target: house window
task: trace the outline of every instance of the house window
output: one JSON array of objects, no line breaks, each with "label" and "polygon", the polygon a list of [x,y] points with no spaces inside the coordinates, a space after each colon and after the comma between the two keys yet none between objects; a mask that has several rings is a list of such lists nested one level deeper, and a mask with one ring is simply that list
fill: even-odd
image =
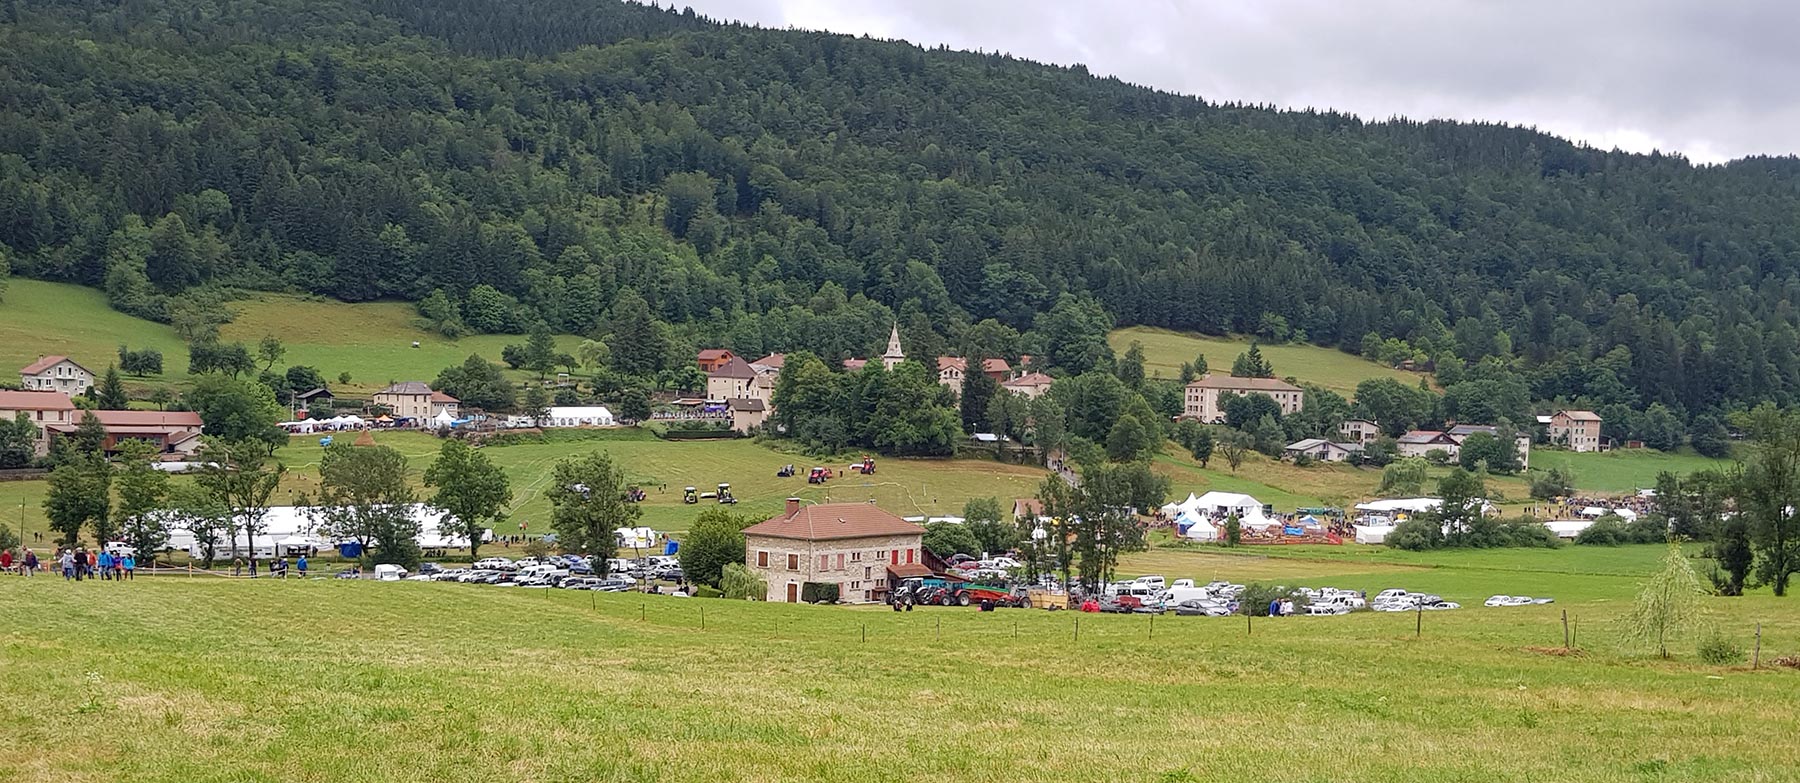
[{"label": "house window", "polygon": [[819,570],[825,570],[829,569],[829,554],[821,554],[819,557]]},{"label": "house window", "polygon": [[871,579],[871,567],[865,566],[863,570],[864,579]]},{"label": "house window", "polygon": [[837,556],[837,568],[841,570],[845,568],[846,555],[840,552]]},{"label": "house window", "polygon": [[906,550],[906,563],[910,564],[914,562],[914,551],[910,548]]},{"label": "house window", "polygon": [[769,564],[769,553],[766,551],[757,551],[757,565],[761,568],[767,568]]},{"label": "house window", "polygon": [[855,551],[850,554],[850,560],[854,562],[862,560],[862,551]]},{"label": "house window", "polygon": [[891,565],[899,565],[900,563],[899,556],[900,558],[900,550],[893,550],[889,553],[891,558]]},{"label": "house window", "polygon": [[797,571],[799,566],[798,555],[796,554],[789,554],[787,558],[787,570],[793,571]]}]

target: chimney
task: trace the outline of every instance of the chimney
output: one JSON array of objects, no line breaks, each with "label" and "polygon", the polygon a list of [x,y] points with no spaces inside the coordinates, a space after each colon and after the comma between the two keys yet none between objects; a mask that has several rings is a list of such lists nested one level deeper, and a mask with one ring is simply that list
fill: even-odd
[{"label": "chimney", "polygon": [[790,497],[786,499],[786,516],[791,517],[798,513],[801,507],[801,500],[796,497]]}]

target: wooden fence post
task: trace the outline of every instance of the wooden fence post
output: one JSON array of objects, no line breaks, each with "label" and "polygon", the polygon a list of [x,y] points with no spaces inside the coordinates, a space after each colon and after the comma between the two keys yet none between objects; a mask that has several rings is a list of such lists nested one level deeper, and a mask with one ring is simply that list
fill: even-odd
[{"label": "wooden fence post", "polygon": [[1570,649],[1571,641],[1567,609],[1563,609],[1561,615],[1564,639],[1564,651]]},{"label": "wooden fence post", "polygon": [[1753,670],[1759,669],[1760,663],[1761,622],[1758,622],[1756,626],[1754,651],[1753,654]]}]

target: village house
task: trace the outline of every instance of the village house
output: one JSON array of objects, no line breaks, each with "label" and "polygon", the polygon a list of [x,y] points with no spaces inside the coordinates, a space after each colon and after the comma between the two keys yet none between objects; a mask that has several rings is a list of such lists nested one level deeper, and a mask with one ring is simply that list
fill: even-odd
[{"label": "village house", "polygon": [[1299,440],[1285,447],[1284,452],[1289,459],[1305,456],[1321,462],[1344,462],[1361,453],[1362,449],[1361,444],[1349,443],[1335,443],[1317,438]]},{"label": "village house", "polygon": [[58,391],[37,390],[29,391],[0,390],[0,417],[7,421],[15,421],[21,413],[38,429],[33,449],[38,457],[47,454],[51,428],[76,424],[77,408],[70,399],[68,394]]},{"label": "village house", "polygon": [[1003,389],[1034,399],[1048,391],[1054,380],[1051,376],[1037,372],[1031,372],[1006,381],[1001,384]]},{"label": "village house", "polygon": [[[1470,435],[1480,432],[1497,437],[1499,433],[1497,427],[1493,425],[1469,425],[1454,425],[1444,433],[1455,441],[1460,454],[1460,448]],[[1528,432],[1518,431],[1514,437],[1514,445],[1519,459],[1521,470],[1529,467],[1531,436]]]},{"label": "village house", "polygon": [[959,357],[939,357],[937,361],[938,382],[959,397],[963,390],[967,368],[966,361]]},{"label": "village house", "polygon": [[460,404],[458,399],[448,394],[432,390],[427,384],[417,381],[407,381],[394,384],[372,395],[372,404],[387,408],[395,418],[431,419],[446,411],[452,418],[460,416]]},{"label": "village house", "polygon": [[1366,444],[1381,438],[1382,431],[1376,422],[1358,419],[1351,419],[1341,423],[1338,428],[1342,441],[1347,443]]},{"label": "village house", "polygon": [[746,565],[768,583],[767,601],[799,602],[807,584],[836,585],[840,602],[863,603],[882,601],[892,585],[904,578],[929,575],[922,547],[923,528],[871,504],[853,503],[803,504],[799,498],[789,498],[783,513],[745,529]]},{"label": "village house", "polygon": [[1222,423],[1225,418],[1224,407],[1225,395],[1265,394],[1276,401],[1283,416],[1294,414],[1302,408],[1303,390],[1292,384],[1274,378],[1248,378],[1228,376],[1217,376],[1209,374],[1189,383],[1186,388],[1183,417],[1198,419],[1207,423]]},{"label": "village house", "polygon": [[1550,444],[1564,447],[1576,452],[1592,452],[1602,450],[1601,417],[1592,411],[1580,410],[1559,410],[1550,417],[1548,431]]},{"label": "village house", "polygon": [[85,394],[94,384],[94,374],[65,355],[43,356],[20,370],[21,385],[23,389],[37,391],[56,391],[68,395]]},{"label": "village house", "polygon": [[1444,432],[1431,430],[1414,430],[1404,434],[1397,439],[1397,450],[1401,456],[1414,456],[1423,457],[1433,450],[1442,450],[1451,458],[1456,457],[1460,447],[1460,443]]},{"label": "village house", "polygon": [[203,423],[199,414],[191,411],[98,410],[74,413],[69,423],[48,427],[58,438],[75,433],[86,414],[91,413],[105,430],[106,436],[102,443],[103,450],[109,453],[117,451],[120,443],[126,440],[139,440],[149,442],[159,454],[190,456],[199,450],[203,428]]},{"label": "village house", "polygon": [[751,397],[752,398],[734,398],[727,401],[727,406],[731,416],[732,429],[741,434],[747,434],[764,423],[769,416],[770,408],[763,399]]},{"label": "village house", "polygon": [[709,374],[715,372],[732,360],[739,358],[728,349],[703,349],[698,352],[697,362],[701,371]]},{"label": "village house", "polygon": [[[713,401],[719,401],[743,398],[767,399],[766,395],[772,392],[772,379],[758,373],[740,357],[732,356],[714,371],[708,374],[706,399]],[[769,381],[761,384],[757,381],[765,379]]]},{"label": "village house", "polygon": [[761,375],[778,375],[785,365],[786,354],[780,353],[772,353],[750,363],[751,368]]}]

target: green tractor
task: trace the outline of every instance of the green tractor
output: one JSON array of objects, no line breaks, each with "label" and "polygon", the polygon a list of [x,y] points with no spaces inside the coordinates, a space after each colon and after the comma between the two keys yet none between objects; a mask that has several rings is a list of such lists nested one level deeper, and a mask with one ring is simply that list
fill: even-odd
[{"label": "green tractor", "polygon": [[683,502],[686,504],[698,504],[698,496],[696,487],[690,486],[684,488]]}]

